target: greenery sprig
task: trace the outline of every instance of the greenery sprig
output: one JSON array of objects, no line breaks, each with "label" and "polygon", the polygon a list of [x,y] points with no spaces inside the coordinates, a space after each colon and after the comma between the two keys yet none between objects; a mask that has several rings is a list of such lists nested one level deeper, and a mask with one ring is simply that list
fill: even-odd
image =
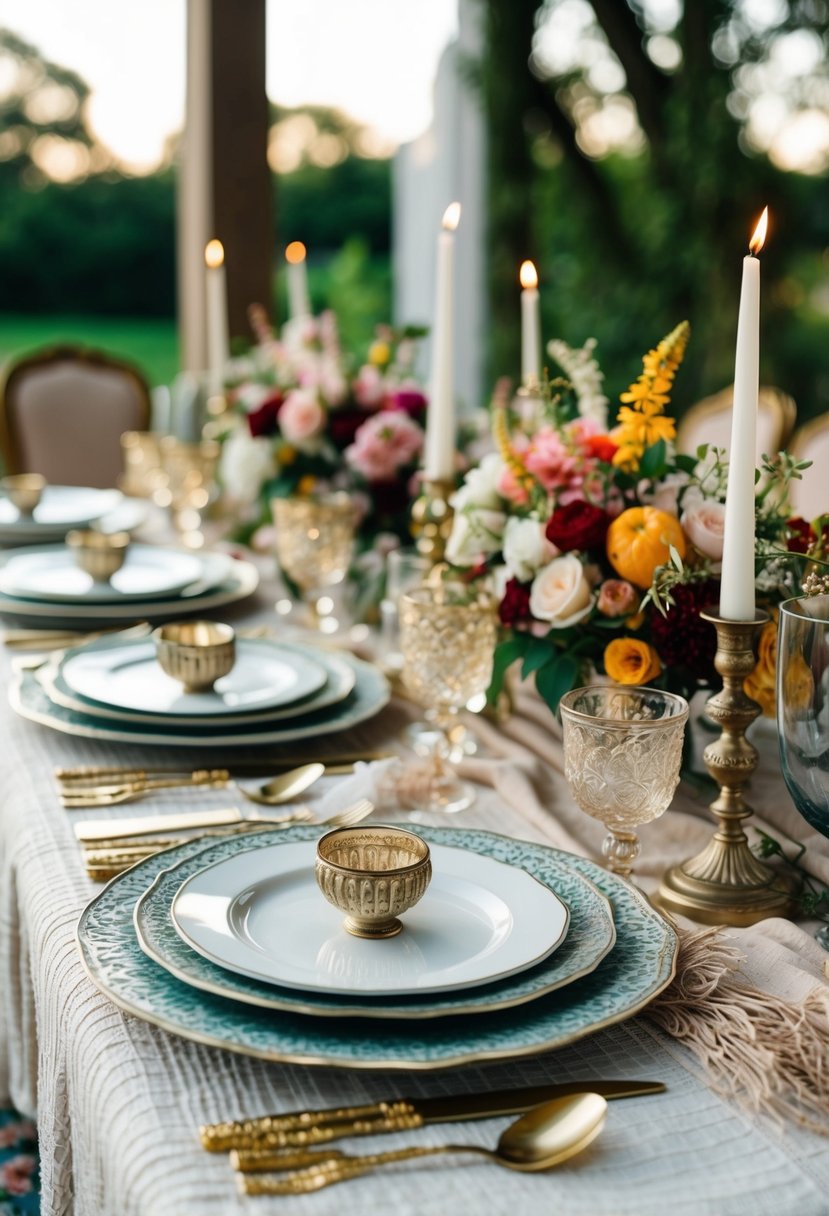
[{"label": "greenery sprig", "polygon": [[778,858],[783,866],[798,879],[798,888],[794,897],[803,915],[829,923],[829,887],[813,877],[800,862],[807,851],[805,846],[782,832],[789,844],[794,846],[796,851],[793,856],[789,856],[779,841],[760,829],[754,828],[759,839],[752,847],[753,852],[762,859]]}]

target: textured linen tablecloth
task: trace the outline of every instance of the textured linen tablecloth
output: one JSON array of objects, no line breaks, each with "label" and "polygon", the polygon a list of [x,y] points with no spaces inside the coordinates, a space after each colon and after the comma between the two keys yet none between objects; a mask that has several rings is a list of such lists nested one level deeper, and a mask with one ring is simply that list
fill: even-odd
[{"label": "textured linen tablecloth", "polygon": [[[829,1140],[752,1117],[713,1093],[694,1058],[640,1016],[555,1053],[530,1059],[434,1074],[355,1072],[271,1064],[191,1043],[119,1012],[84,975],[74,939],[79,913],[98,888],[85,878],[69,815],[58,804],[51,775],[55,765],[184,761],[203,766],[205,756],[76,740],[17,718],[5,704],[0,707],[0,865],[0,1094],[37,1118],[41,1136],[44,1216],[219,1216],[226,1213],[357,1214],[393,1211],[399,1216],[475,1213],[561,1213],[576,1216],[707,1216],[824,1216],[829,1208]],[[199,1123],[302,1107],[352,1103],[392,1096],[432,1095],[589,1077],[656,1077],[669,1085],[665,1095],[611,1103],[605,1132],[585,1154],[549,1175],[518,1175],[470,1157],[408,1163],[301,1198],[239,1198],[226,1157],[202,1152],[196,1135]],[[472,762],[471,770],[482,780],[476,805],[455,821],[595,856],[604,830],[575,810],[561,774],[562,755],[548,711],[530,696],[522,696],[512,719],[500,730],[480,724],[488,752],[501,762]],[[824,954],[804,928],[777,919],[733,934],[746,956],[745,972],[753,984],[796,1001],[821,984]],[[704,805],[682,788],[669,815],[644,830],[640,878],[646,888],[662,870],[703,845],[712,830]],[[826,845],[794,813],[776,769],[776,749],[767,735],[751,796],[764,821],[806,841],[825,879],[829,877]],[[416,1133],[361,1140],[345,1147],[370,1151],[414,1142],[492,1144],[509,1119],[425,1128]],[[380,718],[351,733],[342,743],[358,747],[392,741],[408,711],[393,703]],[[228,805],[227,791],[158,797],[141,802],[141,810]],[[309,800],[322,814],[340,802],[347,788],[328,779]]]}]

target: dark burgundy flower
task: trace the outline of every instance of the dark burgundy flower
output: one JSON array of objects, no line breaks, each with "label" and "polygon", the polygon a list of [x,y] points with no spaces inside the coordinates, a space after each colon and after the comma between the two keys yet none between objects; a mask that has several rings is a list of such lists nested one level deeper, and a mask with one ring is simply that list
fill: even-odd
[{"label": "dark burgundy flower", "polygon": [[334,409],[329,413],[328,424],[328,432],[332,442],[338,450],[342,450],[351,445],[354,441],[357,431],[370,415],[366,410],[352,407]]},{"label": "dark burgundy flower", "polygon": [[530,590],[531,584],[519,582],[516,578],[510,578],[506,584],[505,591],[499,607],[499,616],[502,623],[508,627],[530,619]]},{"label": "dark burgundy flower", "polygon": [[582,500],[577,500],[556,508],[546,527],[546,538],[562,552],[603,547],[610,522],[610,516],[601,508]]},{"label": "dark burgundy flower", "polygon": [[388,518],[393,517],[405,511],[409,502],[408,488],[405,479],[398,479],[390,481],[378,481],[370,482],[367,487],[367,492],[371,500],[373,513],[382,518]]},{"label": "dark burgundy flower", "polygon": [[712,625],[700,618],[700,611],[718,605],[719,587],[715,581],[707,580],[702,582],[676,586],[672,592],[675,602],[665,618],[656,609],[650,612],[652,641],[665,667],[685,669],[700,681],[711,682],[717,679],[713,661],[716,649],[716,633]]},{"label": "dark burgundy flower", "polygon": [[276,432],[278,415],[284,400],[283,394],[277,390],[263,401],[256,409],[247,414],[247,420],[250,433],[252,437],[268,436]]},{"label": "dark burgundy flower", "polygon": [[789,552],[806,554],[817,538],[810,524],[801,517],[795,517],[787,520],[787,527],[791,534],[787,541],[787,548]]},{"label": "dark burgundy flower", "polygon": [[427,400],[423,393],[414,387],[399,389],[389,395],[386,400],[386,408],[399,410],[403,411],[416,420],[420,419],[427,409]]}]

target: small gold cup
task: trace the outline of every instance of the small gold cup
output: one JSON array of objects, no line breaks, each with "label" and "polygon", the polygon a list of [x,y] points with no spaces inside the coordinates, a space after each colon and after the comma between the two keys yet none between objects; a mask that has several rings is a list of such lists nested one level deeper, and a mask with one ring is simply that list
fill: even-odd
[{"label": "small gold cup", "polygon": [[230,672],[235,662],[235,633],[230,625],[201,620],[169,623],[160,627],[153,632],[158,661],[164,672],[182,684],[186,693],[208,692],[212,689],[216,681]]},{"label": "small gold cup", "polygon": [[39,474],[31,473],[6,476],[0,480],[0,488],[12,503],[22,515],[31,515],[39,503],[47,484],[46,479]]},{"label": "small gold cup", "polygon": [[346,914],[344,929],[358,937],[380,939],[397,935],[404,928],[398,917],[415,906],[427,889],[432,873],[429,845],[412,832],[393,826],[377,825],[335,829],[325,834],[317,844],[315,870],[317,884],[327,901]]},{"label": "small gold cup", "polygon": [[66,537],[66,544],[73,553],[76,563],[97,582],[107,582],[124,564],[131,538],[128,532],[105,533],[91,529],[77,529],[69,532]]}]

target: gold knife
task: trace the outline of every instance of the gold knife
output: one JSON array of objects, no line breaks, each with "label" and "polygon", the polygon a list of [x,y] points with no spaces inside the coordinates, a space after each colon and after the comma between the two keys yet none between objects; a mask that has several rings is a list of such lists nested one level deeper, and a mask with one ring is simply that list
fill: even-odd
[{"label": "gold knife", "polygon": [[153,836],[163,833],[173,833],[196,829],[224,826],[241,823],[244,817],[238,807],[171,814],[160,814],[117,819],[95,819],[78,821],[73,827],[77,840],[83,843],[95,843],[103,841],[117,841],[129,837]]},{"label": "gold knife", "polygon": [[370,1135],[413,1129],[433,1123],[472,1120],[522,1113],[551,1099],[589,1090],[612,1100],[664,1092],[666,1085],[657,1081],[596,1081],[586,1080],[447,1097],[420,1099],[405,1098],[358,1106],[299,1112],[205,1125],[200,1128],[201,1145],[210,1152],[237,1150],[240,1170],[269,1169],[275,1166],[261,1164],[266,1149],[270,1160],[275,1156],[271,1150],[312,1146],[351,1136]]}]

